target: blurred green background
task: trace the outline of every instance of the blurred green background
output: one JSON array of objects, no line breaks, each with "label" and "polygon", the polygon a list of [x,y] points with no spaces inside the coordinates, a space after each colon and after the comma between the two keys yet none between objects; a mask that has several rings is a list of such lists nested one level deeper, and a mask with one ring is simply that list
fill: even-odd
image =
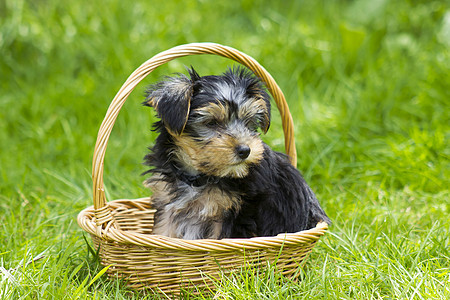
[{"label": "blurred green background", "polygon": [[[334,223],[330,232],[314,250],[305,280],[286,289],[273,288],[259,292],[268,297],[275,291],[288,298],[290,289],[305,297],[354,298],[450,297],[449,241],[450,73],[450,5],[448,1],[389,1],[385,0],[329,1],[70,1],[42,0],[38,1],[0,0],[0,265],[7,269],[14,268],[44,251],[44,258],[27,270],[29,276],[16,276],[17,286],[2,278],[3,296],[31,295],[38,298],[77,288],[79,281],[69,276],[76,265],[83,265],[78,277],[92,276],[90,260],[86,257],[87,247],[75,222],[77,213],[92,204],[90,174],[92,154],[98,128],[113,97],[127,77],[142,63],[157,53],[177,45],[193,42],[216,42],[236,48],[255,58],[270,72],[284,92],[294,118],[299,167]],[[155,137],[150,130],[155,113],[141,106],[146,85],[174,72],[185,72],[184,66],[193,65],[201,75],[222,73],[232,62],[219,57],[200,56],[179,59],[157,69],[132,93],[119,116],[109,142],[105,164],[105,182],[109,199],[142,197],[149,193],[142,186],[142,159]],[[276,113],[266,140],[275,150],[283,151],[281,123]],[[103,280],[97,287],[104,297],[112,297],[110,286]],[[80,295],[92,298],[93,290],[87,288]]]}]

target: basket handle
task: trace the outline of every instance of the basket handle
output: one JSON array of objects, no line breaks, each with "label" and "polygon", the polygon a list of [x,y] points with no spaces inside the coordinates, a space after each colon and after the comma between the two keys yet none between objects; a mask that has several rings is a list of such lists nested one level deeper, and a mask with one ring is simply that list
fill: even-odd
[{"label": "basket handle", "polygon": [[96,211],[98,225],[110,219],[109,212],[104,210],[107,204],[105,195],[103,179],[104,167],[104,159],[108,140],[120,110],[127,98],[140,81],[158,67],[176,58],[192,55],[207,54],[212,54],[222,56],[233,60],[245,66],[254,72],[255,75],[262,79],[275,101],[282,119],[282,123],[285,139],[285,151],[288,155],[291,163],[296,166],[297,159],[294,139],[293,122],[291,115],[284,96],[282,92],[271,75],[253,58],[233,48],[214,43],[192,43],[174,47],[158,54],[149,59],[133,72],[122,86],[112,101],[108,109],[105,117],[100,127],[97,138],[93,158],[93,166],[92,170],[94,207]]}]

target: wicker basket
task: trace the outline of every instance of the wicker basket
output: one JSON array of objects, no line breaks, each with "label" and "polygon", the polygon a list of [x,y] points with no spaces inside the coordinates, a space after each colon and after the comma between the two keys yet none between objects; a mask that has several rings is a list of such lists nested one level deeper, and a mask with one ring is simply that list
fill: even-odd
[{"label": "wicker basket", "polygon": [[166,237],[152,234],[153,218],[155,210],[150,207],[150,198],[118,200],[107,202],[103,185],[103,164],[108,140],[118,114],[127,97],[141,80],[159,66],[176,58],[190,55],[213,54],[226,57],[246,66],[265,82],[276,103],[281,115],[285,139],[285,149],[295,167],[296,157],[292,119],[283,94],[271,75],[251,57],[232,48],[212,43],[197,43],[178,46],[158,54],[140,66],[126,81],[113,100],[100,127],[94,152],[93,165],[93,195],[94,205],[80,212],[77,223],[92,236],[94,245],[99,252],[102,265],[111,265],[107,272],[111,276],[118,276],[125,279],[129,287],[139,289],[152,288],[167,293],[179,293],[182,288],[194,287],[198,290],[214,288],[213,281],[222,275],[240,268],[248,263],[255,266],[265,266],[268,262],[275,262],[278,270],[287,276],[296,276],[298,267],[310,252],[315,244],[327,229],[327,223],[319,223],[316,228],[295,233],[283,234],[272,237],[259,237],[246,239],[198,240],[185,240]]}]

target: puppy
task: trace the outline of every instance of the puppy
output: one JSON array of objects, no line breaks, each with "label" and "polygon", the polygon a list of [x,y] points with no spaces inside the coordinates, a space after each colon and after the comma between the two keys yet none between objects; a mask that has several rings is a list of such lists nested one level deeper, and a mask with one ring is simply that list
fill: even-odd
[{"label": "puppy", "polygon": [[271,236],[287,232],[294,232],[315,227],[319,221],[330,222],[315,196],[297,169],[291,165],[286,155],[272,150],[260,139],[260,132],[266,133],[269,128],[271,116],[270,99],[261,81],[245,68],[230,69],[221,76],[201,76],[191,67],[188,77],[181,74],[150,86],[144,104],[155,109],[160,120],[154,125],[159,134],[151,151],[145,158],[145,163],[152,168],[147,172],[153,175],[144,182],[153,192],[152,205],[156,210],[153,233],[181,239],[198,239],[245,238],[259,236]]}]

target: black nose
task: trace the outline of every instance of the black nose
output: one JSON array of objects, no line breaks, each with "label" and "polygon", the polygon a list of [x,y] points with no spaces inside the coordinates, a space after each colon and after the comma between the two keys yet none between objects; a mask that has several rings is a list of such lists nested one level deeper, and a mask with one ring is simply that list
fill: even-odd
[{"label": "black nose", "polygon": [[251,150],[249,146],[245,145],[238,145],[236,148],[236,152],[240,159],[246,159],[249,155]]}]

